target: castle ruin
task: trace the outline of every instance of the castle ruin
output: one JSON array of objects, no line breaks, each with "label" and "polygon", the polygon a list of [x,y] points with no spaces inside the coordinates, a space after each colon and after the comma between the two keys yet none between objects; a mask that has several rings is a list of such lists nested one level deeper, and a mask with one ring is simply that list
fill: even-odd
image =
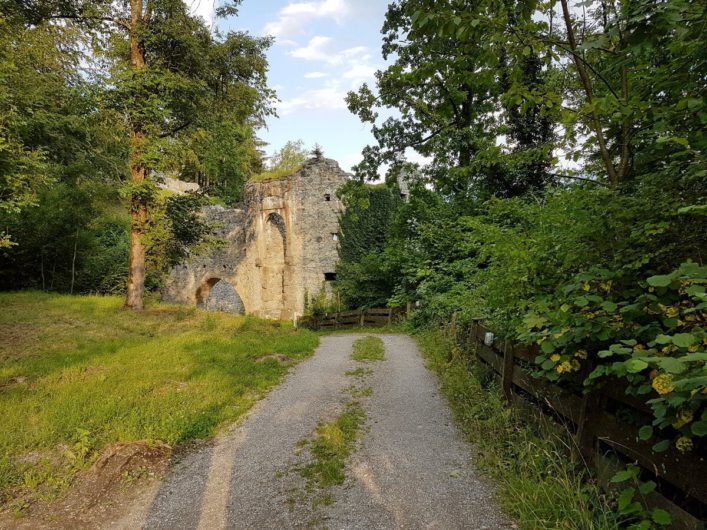
[{"label": "castle ruin", "polygon": [[300,170],[281,178],[249,182],[245,188],[243,205],[238,208],[228,209],[218,206],[207,207],[204,211],[206,221],[216,227],[216,235],[225,241],[225,245],[207,254],[197,256],[171,269],[162,297],[167,302],[194,305],[207,309],[241,314],[246,313],[268,319],[290,319],[304,313],[306,293],[312,296],[329,287],[327,283],[335,279],[335,269],[338,258],[338,221],[342,206],[336,193],[349,177],[333,159],[314,158],[305,162]]}]

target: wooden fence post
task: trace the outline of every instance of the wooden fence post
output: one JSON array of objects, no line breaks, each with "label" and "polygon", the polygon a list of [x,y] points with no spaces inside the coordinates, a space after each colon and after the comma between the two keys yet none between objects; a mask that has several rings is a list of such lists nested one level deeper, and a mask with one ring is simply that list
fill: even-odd
[{"label": "wooden fence post", "polygon": [[388,308],[388,313],[387,324],[389,327],[392,323],[392,313],[393,309],[392,308]]},{"label": "wooden fence post", "polygon": [[596,439],[596,419],[603,408],[605,403],[604,398],[592,390],[590,393],[584,395],[581,403],[580,414],[577,423],[577,430],[575,436],[576,449],[587,464],[592,464],[594,459]]},{"label": "wooden fence post", "polygon": [[363,309],[361,309],[360,322],[360,326],[363,327],[364,327],[365,323],[365,310]]},{"label": "wooden fence post", "polygon": [[505,400],[510,403],[512,398],[513,370],[514,372],[514,351],[513,344],[507,340],[503,340],[503,361],[502,384],[502,389]]}]

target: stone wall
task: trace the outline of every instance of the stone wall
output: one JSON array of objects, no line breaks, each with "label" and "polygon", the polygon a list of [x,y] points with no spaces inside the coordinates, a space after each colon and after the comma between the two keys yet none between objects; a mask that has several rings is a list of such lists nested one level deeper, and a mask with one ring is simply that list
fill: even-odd
[{"label": "stone wall", "polygon": [[173,268],[166,283],[163,299],[176,303],[204,305],[207,309],[218,307],[216,303],[210,305],[208,301],[214,288],[222,281],[231,286],[241,303],[233,305],[237,310],[265,318],[289,319],[304,312],[305,293],[312,295],[327,287],[326,277],[334,273],[338,255],[338,216],[343,206],[335,194],[349,177],[333,159],[317,158],[306,161],[300,170],[283,178],[247,183],[243,205],[235,210],[209,206],[204,212],[207,222],[218,226],[217,233],[226,243],[223,247],[206,255],[198,256]]}]

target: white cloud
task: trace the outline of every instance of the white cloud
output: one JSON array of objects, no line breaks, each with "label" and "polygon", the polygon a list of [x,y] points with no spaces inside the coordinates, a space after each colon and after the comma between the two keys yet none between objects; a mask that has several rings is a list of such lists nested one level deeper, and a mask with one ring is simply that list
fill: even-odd
[{"label": "white cloud", "polygon": [[319,0],[321,1],[292,2],[279,11],[277,20],[266,24],[264,30],[266,34],[281,38],[293,37],[305,33],[306,26],[313,20],[319,18],[331,18],[340,23],[351,13],[351,9],[346,0]]},{"label": "white cloud", "polygon": [[323,79],[323,84],[321,88],[305,90],[293,98],[283,101],[279,107],[279,112],[283,115],[289,114],[302,110],[317,110],[321,109],[338,110],[347,108],[344,99],[348,90],[355,89],[362,83],[371,80],[378,66],[373,63],[372,55],[367,47],[358,46],[336,51],[335,42],[332,38],[321,36],[315,36],[304,46],[294,49],[288,53],[291,57],[308,61],[315,61],[323,64],[325,71],[316,71],[305,73],[303,78],[310,79]]},{"label": "white cloud", "polygon": [[215,6],[216,0],[184,0],[185,3],[190,11],[191,15],[202,18],[209,27],[213,27],[215,20]]},{"label": "white cloud", "polygon": [[330,51],[333,43],[333,39],[329,37],[319,36],[314,36],[306,46],[297,48],[288,53],[292,57],[305,60],[314,61],[321,61],[334,64],[339,60],[336,55]]},{"label": "white cloud", "polygon": [[311,61],[320,61],[334,66],[343,64],[358,59],[370,60],[370,54],[368,48],[364,46],[358,46],[338,51],[334,50],[334,39],[323,36],[313,36],[306,46],[296,48],[288,53],[291,57]]},{"label": "white cloud", "polygon": [[278,107],[278,110],[281,115],[287,115],[302,110],[312,111],[313,110],[342,110],[346,108],[345,99],[346,91],[341,89],[338,83],[334,83],[318,89],[308,90],[290,99],[282,101]]},{"label": "white cloud", "polygon": [[343,73],[343,78],[350,79],[357,81],[362,80],[372,79],[377,70],[376,66],[367,62],[367,60],[362,60],[364,61],[352,63],[347,71]]},{"label": "white cloud", "polygon": [[313,72],[309,72],[304,74],[304,78],[309,79],[317,79],[322,78],[329,77],[330,74],[324,72],[314,71]]},{"label": "white cloud", "polygon": [[[350,86],[354,87],[362,82],[372,79],[378,66],[372,62],[372,56],[367,47],[363,46],[358,46],[336,51],[334,46],[335,42],[331,37],[315,36],[304,46],[294,49],[288,53],[291,57],[309,61],[316,61],[326,64],[332,69],[337,67],[340,71],[335,75],[339,78],[349,81]],[[326,77],[330,73],[316,72],[312,74],[305,74],[306,78]]]}]

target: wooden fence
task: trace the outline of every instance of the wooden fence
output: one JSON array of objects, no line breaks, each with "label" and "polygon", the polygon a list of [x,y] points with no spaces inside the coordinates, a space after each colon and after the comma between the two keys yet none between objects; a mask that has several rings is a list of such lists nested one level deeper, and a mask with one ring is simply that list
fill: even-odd
[{"label": "wooden fence", "polygon": [[609,384],[590,394],[583,394],[578,387],[556,385],[546,380],[533,377],[527,370],[539,353],[536,347],[530,347],[497,340],[488,345],[485,340],[488,329],[477,322],[466,326],[452,325],[452,333],[458,345],[466,351],[475,351],[477,356],[500,376],[503,393],[510,403],[527,406],[529,400],[539,404],[543,410],[558,417],[573,430],[576,448],[583,458],[598,471],[599,477],[607,482],[611,475],[611,461],[604,456],[610,449],[630,460],[638,462],[658,482],[661,494],[652,493],[647,500],[651,505],[668,510],[673,514],[674,525],[670,528],[702,529],[707,515],[707,455],[697,451],[682,454],[672,446],[666,452],[656,453],[651,450],[654,441],[642,441],[637,437],[640,426],[651,423],[652,415],[650,409],[643,399],[625,393],[625,388],[615,384]]},{"label": "wooden fence", "polygon": [[364,326],[379,327],[387,326],[399,321],[406,311],[399,308],[370,308],[332,313],[317,317],[302,317],[298,322],[298,326],[314,329],[333,329]]}]

